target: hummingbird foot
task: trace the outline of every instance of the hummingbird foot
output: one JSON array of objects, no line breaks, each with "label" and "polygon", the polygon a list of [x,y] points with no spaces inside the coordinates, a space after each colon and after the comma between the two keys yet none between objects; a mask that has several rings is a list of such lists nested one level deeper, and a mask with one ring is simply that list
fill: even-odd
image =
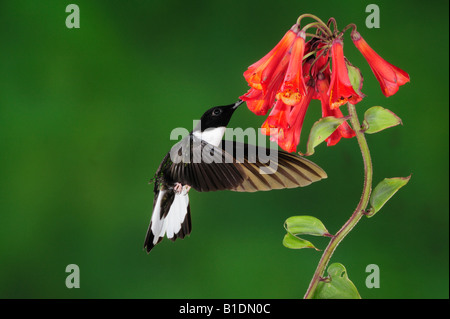
[{"label": "hummingbird foot", "polygon": [[177,182],[177,184],[176,182],[173,188],[176,193],[179,194],[181,193],[183,189],[183,185],[182,184]]},{"label": "hummingbird foot", "polygon": [[187,195],[191,187],[188,185],[181,185],[183,184],[176,182],[173,188],[177,195],[178,194]]}]

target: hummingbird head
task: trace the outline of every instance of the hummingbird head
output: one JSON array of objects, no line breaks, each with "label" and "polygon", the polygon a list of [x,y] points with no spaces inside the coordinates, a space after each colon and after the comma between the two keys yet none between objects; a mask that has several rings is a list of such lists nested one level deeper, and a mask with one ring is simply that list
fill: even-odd
[{"label": "hummingbird head", "polygon": [[205,112],[202,116],[199,125],[196,129],[197,131],[198,129],[202,132],[209,129],[220,127],[226,127],[228,124],[234,112],[243,102],[242,100],[238,100],[236,103],[224,106],[217,106],[210,109]]}]

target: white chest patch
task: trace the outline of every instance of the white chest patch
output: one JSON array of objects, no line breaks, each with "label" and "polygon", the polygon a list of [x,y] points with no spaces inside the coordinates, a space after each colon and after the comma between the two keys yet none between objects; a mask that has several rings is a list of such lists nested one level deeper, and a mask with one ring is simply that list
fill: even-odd
[{"label": "white chest patch", "polygon": [[214,128],[208,129],[202,132],[198,131],[194,131],[193,134],[194,136],[203,140],[208,143],[217,147],[220,143],[221,142],[226,129],[226,127],[216,127],[218,128]]}]

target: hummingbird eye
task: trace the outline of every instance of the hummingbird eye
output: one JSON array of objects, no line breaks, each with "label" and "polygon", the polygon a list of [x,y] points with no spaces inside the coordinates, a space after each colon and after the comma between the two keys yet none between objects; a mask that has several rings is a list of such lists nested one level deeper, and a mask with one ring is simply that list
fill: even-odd
[{"label": "hummingbird eye", "polygon": [[221,115],[222,110],[218,108],[217,108],[213,110],[212,114],[215,116],[219,115],[220,113]]}]

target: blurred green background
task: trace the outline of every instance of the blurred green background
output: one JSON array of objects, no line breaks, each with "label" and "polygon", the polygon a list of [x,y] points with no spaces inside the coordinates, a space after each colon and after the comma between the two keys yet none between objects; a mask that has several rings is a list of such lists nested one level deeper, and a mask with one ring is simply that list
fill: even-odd
[{"label": "blurred green background", "polygon": [[[378,105],[389,108],[402,118],[403,125],[367,137],[373,155],[375,184],[387,177],[412,175],[411,181],[372,219],[363,219],[337,249],[331,261],[343,263],[363,298],[449,298],[448,176],[449,150],[449,64],[448,1],[377,1],[381,12],[381,28],[366,29],[366,3],[359,1],[320,2],[316,1],[98,1],[75,0],[80,9],[80,29],[68,29],[65,25],[67,1],[2,0],[0,8],[0,298],[302,298],[321,255],[313,250],[290,250],[282,246],[285,218],[306,213],[320,218],[333,234],[349,217],[359,200],[363,179],[362,162],[356,140],[344,140],[334,147],[319,146],[311,159],[327,170],[329,178],[308,188],[248,194],[231,192],[190,193],[193,229],[190,237],[173,243],[166,239],[148,255],[141,249],[151,214],[153,185],[147,184],[173,142],[168,137],[174,127],[192,128],[192,122],[211,106],[232,103],[249,88],[242,76],[243,71],[272,48],[302,13],[313,13],[325,20],[335,16],[340,28],[353,22],[367,42],[388,61],[409,72],[411,79],[395,96],[385,99],[368,65],[346,35],[345,53],[352,63],[361,68],[365,78],[363,91],[368,97],[357,106],[361,118],[367,108]],[[242,107],[230,122],[231,127],[259,127],[264,120]],[[315,100],[308,110],[299,149],[304,151],[309,128],[320,116],[320,104]],[[65,267],[73,262],[81,268],[81,289],[67,289]],[[368,289],[365,285],[367,264],[377,264],[380,268],[380,289]],[[312,238],[317,247],[325,248],[327,239]]]}]

